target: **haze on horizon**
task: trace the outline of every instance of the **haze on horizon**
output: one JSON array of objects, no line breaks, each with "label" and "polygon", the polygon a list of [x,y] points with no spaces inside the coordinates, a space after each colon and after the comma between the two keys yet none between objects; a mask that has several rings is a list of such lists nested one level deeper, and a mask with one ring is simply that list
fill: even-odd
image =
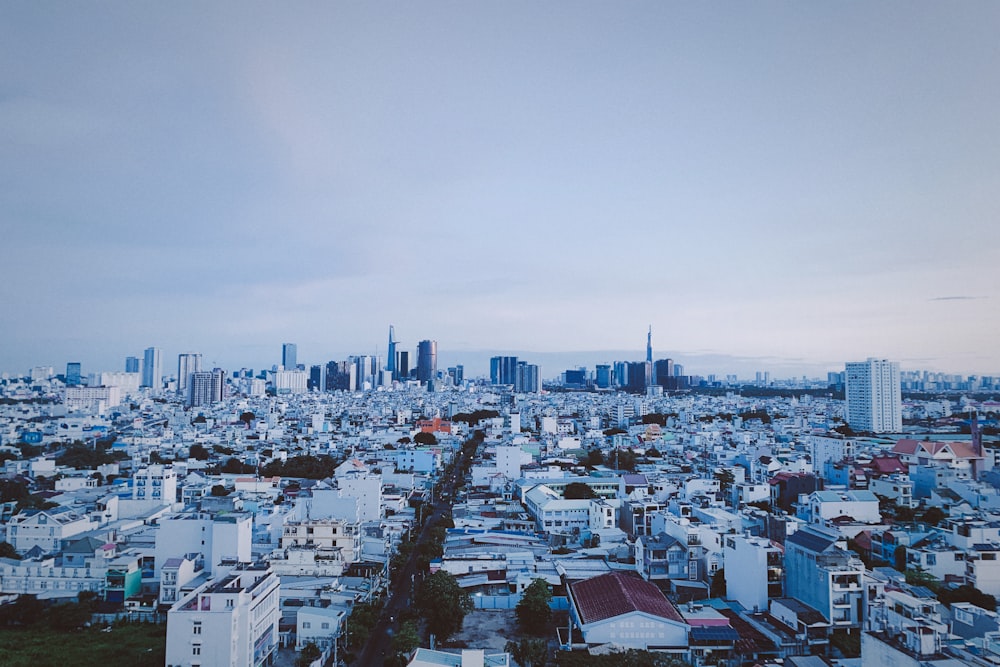
[{"label": "haze on horizon", "polygon": [[877,356],[900,361],[903,368],[1000,375],[997,247],[1000,243],[1000,5],[993,2],[700,3],[555,1],[487,3],[5,3],[0,8],[0,222],[5,274],[1,283],[0,372],[82,360],[86,371],[121,369],[124,358],[152,345],[163,348],[165,369],[178,352],[196,351],[225,368],[278,364],[281,342],[294,341],[307,363],[384,350],[389,323],[411,350],[423,338],[437,339],[444,360],[483,350],[575,351],[630,350],[641,360],[650,323],[658,356],[673,356],[695,374],[727,372],[690,361],[724,356],[790,375],[842,369],[845,361]]}]

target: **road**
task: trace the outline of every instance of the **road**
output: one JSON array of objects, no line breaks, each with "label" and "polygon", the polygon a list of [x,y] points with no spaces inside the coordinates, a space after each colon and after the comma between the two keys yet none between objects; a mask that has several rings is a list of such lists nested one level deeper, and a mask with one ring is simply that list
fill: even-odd
[{"label": "road", "polygon": [[[402,570],[389,587],[389,597],[377,623],[370,633],[368,641],[352,664],[361,667],[383,667],[386,656],[391,656],[391,635],[397,620],[403,611],[411,607],[411,598],[420,576],[417,572],[416,563],[418,548],[414,548]],[[416,541],[415,547],[427,540],[429,528],[441,518],[451,513],[449,503],[438,501],[430,505],[433,509],[431,514],[424,522]],[[447,478],[440,487],[450,495],[453,491],[454,482],[452,478]]]}]

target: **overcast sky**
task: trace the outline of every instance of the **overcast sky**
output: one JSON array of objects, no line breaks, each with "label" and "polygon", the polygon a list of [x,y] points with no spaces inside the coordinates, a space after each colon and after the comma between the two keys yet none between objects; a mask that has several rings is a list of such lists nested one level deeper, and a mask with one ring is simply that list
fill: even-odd
[{"label": "overcast sky", "polygon": [[479,350],[565,351],[632,350],[643,359],[646,328],[652,324],[657,357],[671,355],[693,373],[727,372],[722,354],[765,370],[816,373],[874,355],[901,361],[903,368],[1000,375],[1000,3],[996,2],[505,2],[168,2],[7,2],[0,4],[0,243],[2,254],[0,372],[82,360],[85,372],[117,369],[148,345],[162,347],[167,370],[179,351],[196,351],[225,368],[278,364],[282,341],[298,342],[300,363],[384,351],[389,323],[407,348],[430,337],[452,361]]}]

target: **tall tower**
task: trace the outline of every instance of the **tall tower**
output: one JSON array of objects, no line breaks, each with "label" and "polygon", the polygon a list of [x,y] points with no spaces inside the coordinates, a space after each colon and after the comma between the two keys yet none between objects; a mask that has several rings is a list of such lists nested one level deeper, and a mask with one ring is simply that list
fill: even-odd
[{"label": "tall tower", "polygon": [[80,362],[67,362],[65,378],[67,386],[78,386],[82,383],[81,372],[82,367]]},{"label": "tall tower", "polygon": [[417,379],[422,382],[427,382],[433,379],[437,368],[437,342],[432,340],[424,340],[419,342],[417,353]]},{"label": "tall tower", "polygon": [[393,325],[389,325],[389,334],[387,354],[387,363],[386,370],[389,371],[393,380],[399,379],[396,370],[396,341],[394,337],[394,329]]},{"label": "tall tower", "polygon": [[142,386],[149,387],[158,392],[161,387],[162,377],[161,352],[159,348],[149,347],[144,352],[142,376]]},{"label": "tall tower", "polygon": [[849,362],[845,364],[846,387],[846,416],[848,424],[855,430],[879,433],[899,433],[902,429],[900,368],[898,362],[870,358],[863,362]]},{"label": "tall tower", "polygon": [[297,345],[294,343],[284,343],[282,346],[282,365],[285,370],[295,370],[297,367]]},{"label": "tall tower", "polygon": [[647,363],[652,364],[653,360],[652,344],[651,339],[651,326],[650,324],[647,336],[646,361]]},{"label": "tall tower", "polygon": [[140,362],[139,358],[132,356],[127,356],[125,363],[125,371],[128,373],[140,373]]},{"label": "tall tower", "polygon": [[178,355],[177,392],[183,395],[188,395],[190,378],[193,373],[201,372],[201,368],[202,355],[197,353],[183,353]]}]

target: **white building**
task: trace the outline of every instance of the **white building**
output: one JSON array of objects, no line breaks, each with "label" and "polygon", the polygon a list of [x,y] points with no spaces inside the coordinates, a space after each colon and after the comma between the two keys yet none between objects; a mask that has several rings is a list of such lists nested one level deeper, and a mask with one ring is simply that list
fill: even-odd
[{"label": "white building", "polygon": [[166,667],[205,667],[223,665],[230,667],[256,667],[268,662],[278,643],[279,601],[279,578],[266,566],[256,564],[242,566],[221,577],[199,587],[176,603],[167,613],[167,638]]},{"label": "white building", "polygon": [[321,651],[331,648],[336,640],[341,635],[343,625],[346,619],[346,612],[342,609],[337,609],[325,607],[302,606],[296,613],[296,650],[300,650],[310,643],[315,644]]},{"label": "white building", "polygon": [[855,430],[879,433],[899,433],[902,429],[902,407],[899,363],[870,358],[863,362],[850,362],[846,364],[846,416],[848,424]]},{"label": "white building", "polygon": [[122,401],[122,391],[120,387],[114,386],[87,387],[83,386],[73,386],[65,388],[64,399],[64,404],[68,409],[84,410],[98,413],[102,412],[108,408],[120,405]]},{"label": "white building", "polygon": [[202,512],[186,512],[182,514],[161,518],[155,536],[154,566],[156,575],[160,575],[160,570],[169,559],[198,553],[203,557],[206,573],[218,575],[218,565],[224,561],[246,563],[251,561],[252,527],[252,514],[232,512],[215,516]]},{"label": "white building", "polygon": [[140,501],[148,501],[152,506],[171,505],[177,501],[177,477],[176,472],[172,465],[154,464],[135,471],[133,482],[133,500]]},{"label": "white building", "polygon": [[724,555],[726,587],[726,598],[739,602],[745,609],[757,611],[767,610],[769,599],[783,597],[784,565],[782,550],[773,544],[767,538],[741,535],[726,535],[724,539]]},{"label": "white building", "polygon": [[36,546],[44,553],[51,553],[59,551],[64,540],[97,527],[90,517],[79,513],[67,507],[61,507],[45,510],[23,510],[10,520],[6,528],[6,540],[19,553],[25,553]]}]

